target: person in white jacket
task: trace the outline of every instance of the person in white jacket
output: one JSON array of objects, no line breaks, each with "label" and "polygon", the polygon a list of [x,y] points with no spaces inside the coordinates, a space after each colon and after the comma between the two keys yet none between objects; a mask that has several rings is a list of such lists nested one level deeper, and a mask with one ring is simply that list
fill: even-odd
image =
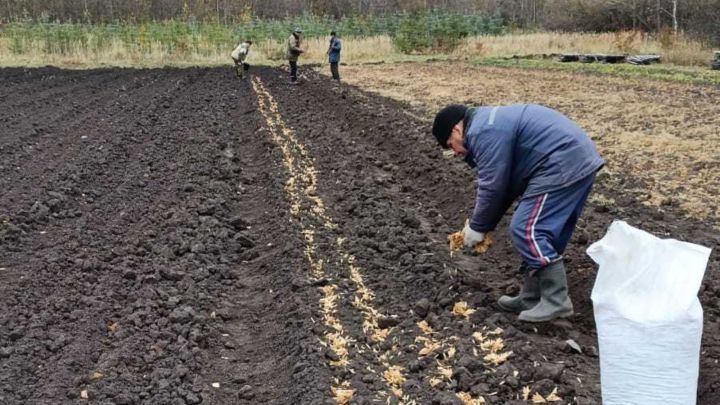
[{"label": "person in white jacket", "polygon": [[245,62],[250,50],[253,41],[247,40],[238,45],[231,54],[231,56],[234,62],[237,78],[244,79],[246,73],[249,69],[249,64]]}]

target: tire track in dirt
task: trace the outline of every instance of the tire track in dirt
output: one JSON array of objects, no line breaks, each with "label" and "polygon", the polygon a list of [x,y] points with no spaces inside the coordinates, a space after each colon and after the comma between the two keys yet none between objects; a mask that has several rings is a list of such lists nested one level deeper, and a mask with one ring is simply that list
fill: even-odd
[{"label": "tire track in dirt", "polygon": [[[361,269],[356,263],[355,257],[347,252],[343,246],[344,238],[335,236],[334,245],[335,252],[326,257],[318,258],[318,245],[316,239],[321,236],[326,239],[337,232],[338,227],[326,213],[324,201],[317,195],[317,173],[313,164],[313,159],[305,147],[298,139],[293,130],[287,127],[279,113],[277,104],[264,86],[260,78],[255,77],[253,83],[259,102],[260,109],[265,118],[272,137],[283,152],[284,163],[289,173],[286,189],[292,206],[292,213],[298,220],[306,239],[306,255],[313,269],[312,274],[316,281],[330,278],[323,265],[332,261],[332,255],[339,259],[339,265],[347,269],[350,278],[354,284],[355,294],[351,304],[362,313],[362,330],[369,338],[368,350],[377,353],[377,345],[385,341],[390,333],[390,328],[380,328],[379,321],[384,317],[374,306],[374,293],[365,285]],[[351,353],[347,344],[357,340],[344,335],[345,329],[337,315],[338,285],[330,282],[320,288],[324,296],[320,301],[325,323],[334,332],[324,335],[325,343],[339,356],[338,360],[330,361],[333,366],[351,367],[356,353]],[[382,367],[381,374],[388,388],[396,398],[404,403],[413,404],[415,400],[403,393],[402,385],[405,380],[404,367],[397,365],[391,365],[386,353],[375,355],[375,359]],[[341,403],[348,401],[355,391],[349,380],[338,380],[333,390],[337,401]],[[378,399],[390,399],[385,392],[380,392]],[[362,354],[363,349],[356,346],[352,350]]]}]

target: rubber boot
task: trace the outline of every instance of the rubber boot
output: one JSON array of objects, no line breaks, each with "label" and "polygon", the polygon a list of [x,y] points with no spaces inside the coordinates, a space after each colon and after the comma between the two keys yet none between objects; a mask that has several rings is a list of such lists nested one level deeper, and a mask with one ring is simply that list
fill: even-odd
[{"label": "rubber boot", "polygon": [[539,279],[540,293],[540,302],[534,307],[528,310],[522,311],[519,316],[520,320],[528,322],[543,322],[552,320],[558,318],[571,316],[574,313],[572,304],[568,294],[567,278],[563,261],[560,260],[549,265],[543,269],[540,270],[533,276]]},{"label": "rubber boot", "polygon": [[532,308],[537,305],[540,299],[540,286],[538,277],[531,277],[527,271],[523,275],[523,286],[521,291],[518,295],[513,297],[505,295],[498,300],[498,304],[501,309],[510,312],[519,313]]}]

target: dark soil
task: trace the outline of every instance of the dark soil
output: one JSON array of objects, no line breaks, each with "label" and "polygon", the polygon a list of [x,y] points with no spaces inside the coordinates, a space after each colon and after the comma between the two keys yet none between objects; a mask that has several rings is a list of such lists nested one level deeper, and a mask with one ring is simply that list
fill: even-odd
[{"label": "dark soil", "polygon": [[[716,248],[720,242],[716,225],[690,220],[670,206],[658,211],[644,207],[618,189],[607,189],[600,174],[596,188],[617,203],[612,206],[588,206],[566,255],[576,316],[547,324],[528,325],[494,307],[499,295],[517,290],[519,260],[506,236],[507,218],[498,229],[495,246],[484,256],[449,255],[445,236],[461,227],[473,204],[473,174],[462,163],[445,159],[430,137],[428,124],[403,113],[408,106],[352,88],[341,88],[311,73],[300,86],[287,86],[285,73],[270,68],[252,69],[278,104],[280,115],[305,147],[317,171],[317,194],[338,229],[315,229],[319,256],[327,259],[326,279],[313,279],[308,268],[302,218],[294,218],[285,188],[288,175],[280,148],[271,138],[251,82],[237,82],[231,69],[98,70],[81,72],[47,69],[0,69],[0,404],[136,404],[333,403],[331,387],[345,380],[356,390],[353,403],[398,402],[381,376],[386,365],[401,366],[406,379],[401,388],[405,402],[457,404],[456,392],[470,392],[492,404],[520,404],[523,386],[546,395],[555,388],[566,404],[601,403],[596,339],[590,295],[596,267],[583,251],[602,236],[613,219],[622,219],[651,232]],[[698,405],[720,403],[720,258],[714,252],[700,294],[705,313]],[[363,331],[363,316],[352,303],[358,289],[332,242],[339,236],[358,266],[391,335],[383,342],[374,341]],[[329,365],[338,356],[324,347],[320,286],[338,286],[337,314],[351,340],[347,368]],[[472,333],[502,328],[506,349],[514,352],[505,363],[495,368],[476,355]],[[434,354],[419,356],[420,320],[425,320],[445,346]],[[467,320],[450,313],[456,301],[465,301],[476,310]],[[451,368],[453,377],[431,386],[439,364]],[[576,341],[584,351],[577,354],[564,341]]]}]

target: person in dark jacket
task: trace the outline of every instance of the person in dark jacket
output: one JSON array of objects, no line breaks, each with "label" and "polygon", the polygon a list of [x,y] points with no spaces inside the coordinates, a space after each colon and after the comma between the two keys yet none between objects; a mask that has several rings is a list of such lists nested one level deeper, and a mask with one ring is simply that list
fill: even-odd
[{"label": "person in dark jacket", "polygon": [[297,65],[300,54],[305,53],[301,46],[302,42],[302,35],[303,31],[299,28],[295,28],[292,33],[288,39],[287,44],[287,57],[289,62],[290,84],[297,84],[297,72],[298,68]]},{"label": "person in dark jacket", "polygon": [[605,165],[593,142],[577,124],[559,112],[539,105],[521,104],[518,105],[472,108],[462,105],[451,105],[442,109],[435,118],[432,130],[434,136],[443,148],[451,149],[477,171],[477,193],[474,211],[463,231],[465,245],[471,247],[482,241],[487,233],[493,230],[514,201],[520,200],[510,223],[510,236],[522,259],[523,288],[518,296],[502,296],[497,303],[502,309],[518,313],[521,321],[540,322],[573,315],[573,307],[569,297],[563,253],[570,239],[592,187],[596,172]]},{"label": "person in dark jacket", "polygon": [[342,46],[341,41],[337,36],[335,31],[332,31],[330,41],[329,47],[327,53],[331,70],[332,76],[334,80],[340,81],[339,69],[340,55]]}]

